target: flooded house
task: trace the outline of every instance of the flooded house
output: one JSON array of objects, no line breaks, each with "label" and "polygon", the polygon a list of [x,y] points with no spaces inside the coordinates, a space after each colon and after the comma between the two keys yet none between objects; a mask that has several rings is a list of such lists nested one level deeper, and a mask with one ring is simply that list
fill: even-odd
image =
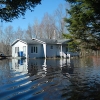
[{"label": "flooded house", "polygon": [[18,39],[12,43],[12,57],[16,57],[14,58],[18,57],[33,58],[49,58],[58,57],[62,57],[66,58],[67,57],[68,47],[68,42],[71,40],[67,39],[56,39],[58,40],[54,39],[39,39],[33,38],[29,40],[23,39]]}]

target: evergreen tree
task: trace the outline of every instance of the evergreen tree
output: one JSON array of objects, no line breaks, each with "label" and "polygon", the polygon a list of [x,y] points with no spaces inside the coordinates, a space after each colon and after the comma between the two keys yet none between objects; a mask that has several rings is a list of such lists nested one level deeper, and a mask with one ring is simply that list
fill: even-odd
[{"label": "evergreen tree", "polygon": [[24,16],[27,9],[31,10],[32,11],[35,6],[41,2],[41,0],[0,0],[0,19],[7,21],[10,21],[14,19],[15,18],[17,18],[21,16],[22,14]]},{"label": "evergreen tree", "polygon": [[64,20],[66,21],[68,30],[69,32],[69,34],[73,40],[77,40],[78,38],[78,41],[81,45],[82,47],[90,49],[95,49],[95,50],[99,49],[100,43],[99,44],[100,36],[100,9],[99,4],[100,6],[100,0],[65,0],[67,1],[71,4],[71,8],[68,10],[67,11],[69,15],[69,18],[65,18]]}]

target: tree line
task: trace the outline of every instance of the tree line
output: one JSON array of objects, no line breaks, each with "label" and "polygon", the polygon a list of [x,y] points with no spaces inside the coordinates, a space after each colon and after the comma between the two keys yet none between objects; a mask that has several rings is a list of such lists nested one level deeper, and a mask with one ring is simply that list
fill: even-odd
[{"label": "tree line", "polygon": [[[11,44],[11,42],[17,38],[21,39],[24,38],[26,39],[34,37],[37,38],[46,38],[51,39],[57,37],[55,38],[60,38],[64,37],[72,40],[69,44],[70,50],[76,52],[78,51],[79,52],[83,54],[92,53],[93,51],[97,51],[100,50],[100,9],[99,4],[100,6],[100,0],[64,0],[70,4],[70,9],[67,9],[67,5],[62,11],[62,6],[58,6],[60,7],[55,11],[55,13],[51,15],[47,13],[46,13],[41,21],[41,22],[37,20],[39,19],[34,20],[33,25],[28,25],[27,29],[26,30],[22,30],[20,27],[15,31],[14,31],[12,26],[9,26],[5,29],[3,31],[1,27],[0,32],[0,37],[3,37],[0,39],[1,43],[7,45],[2,47],[5,47]],[[41,3],[41,0],[17,0],[15,3],[15,0],[1,0],[0,3],[0,18],[6,21],[10,21],[16,18],[20,17],[20,15],[24,16],[25,12],[28,8],[30,10],[34,9],[35,6]],[[66,9],[66,13],[63,13],[64,9],[65,11]],[[3,51],[6,50],[5,48]],[[7,52],[9,51],[8,49]],[[1,49],[0,51],[2,51]]]},{"label": "tree line", "polygon": [[0,52],[4,52],[3,53],[8,55],[11,54],[11,49],[10,45],[17,39],[25,39],[40,38],[52,39],[54,38],[59,39],[57,38],[62,38],[62,34],[65,33],[66,33],[66,29],[65,24],[66,24],[63,19],[65,16],[66,18],[66,12],[65,10],[66,4],[62,5],[64,4],[60,4],[56,10],[54,11],[52,15],[48,13],[45,13],[42,19],[41,20],[40,22],[38,19],[36,19],[34,20],[32,25],[28,24],[30,25],[27,25],[27,29],[25,30],[24,30],[20,27],[16,28],[18,29],[16,30],[15,31],[13,26],[8,26],[5,28],[4,29],[2,25],[0,28],[0,43],[1,49],[0,47]]}]

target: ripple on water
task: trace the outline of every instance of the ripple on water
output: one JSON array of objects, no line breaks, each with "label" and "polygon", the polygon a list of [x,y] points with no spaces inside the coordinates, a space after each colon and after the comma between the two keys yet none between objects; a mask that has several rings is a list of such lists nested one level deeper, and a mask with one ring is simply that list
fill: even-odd
[{"label": "ripple on water", "polygon": [[[100,65],[94,67],[90,61],[90,66],[88,62],[84,64],[83,60],[75,59],[71,59],[74,60],[73,63],[73,64],[70,63],[71,66],[69,68],[67,65],[63,67],[62,65],[61,69],[59,66],[53,66],[55,67],[50,66],[46,66],[44,70],[40,65],[36,70],[38,72],[32,73],[35,71],[27,72],[19,72],[15,70],[9,69],[9,67],[5,68],[1,67],[2,72],[0,74],[0,100],[100,100],[100,95],[99,97],[100,91]],[[73,67],[72,65],[73,65],[75,66]]]}]

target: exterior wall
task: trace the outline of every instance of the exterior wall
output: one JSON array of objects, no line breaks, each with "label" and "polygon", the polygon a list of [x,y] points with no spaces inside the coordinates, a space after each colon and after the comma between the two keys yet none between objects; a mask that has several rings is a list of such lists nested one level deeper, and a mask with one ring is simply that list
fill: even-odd
[{"label": "exterior wall", "polygon": [[[58,44],[54,45],[53,43],[52,45],[50,44],[46,46],[48,48],[46,50],[47,54],[46,52],[48,58],[49,57],[61,57],[61,56],[65,58],[67,57],[67,48],[65,43],[64,45]],[[53,48],[51,50],[51,46],[53,46]],[[62,53],[61,50],[61,45],[62,47]]]},{"label": "exterior wall", "polygon": [[[28,57],[31,58],[35,58],[44,57],[44,53],[43,46],[42,44],[36,44],[34,45],[28,45]],[[31,53],[31,47],[37,47],[37,53]]]},{"label": "exterior wall", "polygon": [[23,51],[23,46],[26,46],[26,52],[23,53],[24,56],[27,57],[27,44],[24,43],[20,41],[19,41],[13,45],[12,48],[12,57],[18,57],[18,52],[15,53],[15,47],[19,47],[19,52],[22,51]]},{"label": "exterior wall", "polygon": [[66,44],[62,45],[62,55],[65,59],[67,56],[67,54],[68,48]]},{"label": "exterior wall", "polygon": [[[46,52],[47,56],[45,57],[55,57],[60,56],[60,45],[48,44],[46,47]],[[51,48],[51,46],[52,46],[52,47]]]},{"label": "exterior wall", "polygon": [[[26,52],[24,54],[26,58],[39,58],[42,57],[40,58],[45,57],[59,57],[63,56],[65,59],[67,57],[66,53],[67,54],[66,44],[60,45],[62,44],[38,44],[28,45],[23,42],[19,41],[13,45],[12,48],[12,57],[18,57],[18,53],[19,52],[15,53],[15,47],[19,47],[19,51],[23,51],[23,46],[26,46]],[[31,53],[31,47],[37,47],[37,53]],[[62,47],[62,51],[61,53],[61,49]],[[46,51],[45,49],[46,47]]]},{"label": "exterior wall", "polygon": [[56,45],[57,51],[56,49],[57,54],[56,52],[57,57],[60,57],[61,55],[61,44],[57,44],[59,45]]}]

